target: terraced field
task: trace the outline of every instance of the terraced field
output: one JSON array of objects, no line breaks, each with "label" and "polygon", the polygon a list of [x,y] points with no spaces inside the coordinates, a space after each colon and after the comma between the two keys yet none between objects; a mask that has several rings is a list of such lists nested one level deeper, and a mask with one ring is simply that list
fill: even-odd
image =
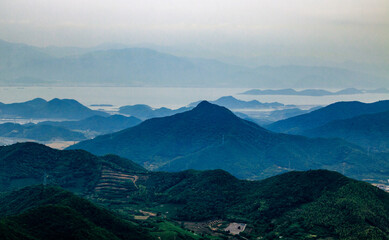
[{"label": "terraced field", "polygon": [[134,190],[138,189],[136,183],[139,178],[139,176],[122,171],[121,170],[113,169],[109,166],[103,165],[100,178],[98,182],[95,187],[95,197],[99,201],[114,201],[120,203],[125,203],[127,198],[129,197],[129,193]]}]

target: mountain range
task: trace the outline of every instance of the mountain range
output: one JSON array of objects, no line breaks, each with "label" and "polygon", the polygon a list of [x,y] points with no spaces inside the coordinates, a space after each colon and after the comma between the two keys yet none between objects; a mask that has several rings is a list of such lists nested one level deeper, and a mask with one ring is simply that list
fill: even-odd
[{"label": "mountain range", "polygon": [[[285,107],[296,107],[293,105],[287,105],[287,106],[281,103],[276,102],[266,103],[262,103],[256,100],[246,101],[241,100],[237,99],[232,96],[225,96],[213,101],[209,101],[210,103],[225,107],[231,110],[244,109],[275,109]],[[199,102],[194,102],[188,105],[191,107],[194,107],[198,105],[201,101],[197,101]]]},{"label": "mountain range", "polygon": [[[231,110],[236,114],[248,118],[252,117],[236,111],[248,110],[269,109],[274,109],[289,108],[287,109],[277,110],[280,118],[283,112],[288,116],[289,116],[290,111],[284,111],[297,106],[291,105],[285,105],[281,103],[276,102],[266,103],[262,103],[256,100],[249,101],[245,101],[237,99],[232,96],[225,96],[215,100],[210,102],[210,103],[225,107]],[[196,101],[198,102],[193,102],[186,106],[176,109],[170,109],[165,107],[159,108],[153,108],[147,105],[141,104],[123,106],[119,108],[119,113],[128,115],[136,117],[144,120],[152,118],[169,116],[191,110],[202,101]],[[292,114],[296,114],[305,112],[296,108]],[[254,121],[266,120],[261,118],[262,119],[251,119]]]},{"label": "mountain range", "polygon": [[172,116],[147,120],[136,126],[115,133],[99,136],[94,139],[81,142],[69,147],[69,149],[83,149],[98,155],[112,153],[132,160],[152,170],[177,171],[188,169],[206,170],[211,169],[223,169],[240,178],[260,179],[293,169],[298,170],[303,170],[323,168],[344,172],[346,175],[361,179],[373,175],[380,178],[386,175],[387,155],[370,155],[360,147],[348,143],[342,140],[312,139],[300,136],[273,133],[251,122],[239,118],[227,109],[204,101],[192,110]]},{"label": "mountain range", "polygon": [[99,111],[92,110],[76,101],[72,99],[61,99],[55,98],[49,101],[39,98],[37,98],[32,100],[20,103],[12,103],[8,104],[0,103],[0,118],[15,118],[48,119],[67,119],[78,120],[97,115],[102,116],[108,116],[109,114]]},{"label": "mountain range", "polygon": [[76,51],[75,55],[67,54],[50,54],[47,49],[39,48],[26,45],[0,41],[0,54],[2,58],[0,62],[0,83],[4,85],[58,84],[63,85],[115,85],[138,86],[170,86],[193,87],[197,86],[220,87],[259,87],[298,87],[302,88],[313,87],[337,88],[342,87],[370,87],[374,86],[383,87],[388,86],[387,78],[375,76],[369,74],[332,67],[288,66],[273,67],[263,66],[253,68],[227,64],[216,60],[180,57],[144,48],[132,48],[89,51]]}]

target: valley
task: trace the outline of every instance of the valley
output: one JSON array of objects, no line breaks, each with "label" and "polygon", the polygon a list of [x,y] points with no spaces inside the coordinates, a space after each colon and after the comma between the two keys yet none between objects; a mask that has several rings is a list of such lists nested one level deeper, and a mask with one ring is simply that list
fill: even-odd
[{"label": "valley", "polygon": [[389,57],[388,50],[389,2],[385,0],[338,1],[334,0],[242,1],[231,0],[215,1],[198,0],[94,1],[0,0],[0,240],[318,240],[389,240]]}]

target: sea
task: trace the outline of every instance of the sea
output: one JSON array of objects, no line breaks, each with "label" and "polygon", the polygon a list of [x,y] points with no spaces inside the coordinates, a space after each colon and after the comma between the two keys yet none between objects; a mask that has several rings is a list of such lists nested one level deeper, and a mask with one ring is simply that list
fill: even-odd
[{"label": "sea", "polygon": [[[358,101],[370,103],[380,100],[389,100],[389,94],[376,94],[372,93],[349,95],[311,96],[260,95],[242,95],[241,93],[248,90],[247,88],[189,88],[167,87],[160,88],[150,87],[46,87],[38,86],[36,87],[0,87],[0,102],[5,103],[23,102],[37,98],[42,98],[48,100],[55,98],[65,99],[74,99],[85,105],[94,109],[112,110],[121,106],[139,104],[146,104],[155,108],[166,107],[174,109],[182,107],[194,102],[202,100],[212,101],[224,96],[233,96],[244,101],[253,100],[257,100],[261,102],[279,102],[285,104],[299,105],[302,109],[314,106],[323,106],[340,101]],[[340,89],[326,89],[324,90],[335,91]],[[100,106],[102,105],[112,105],[110,106]]]}]

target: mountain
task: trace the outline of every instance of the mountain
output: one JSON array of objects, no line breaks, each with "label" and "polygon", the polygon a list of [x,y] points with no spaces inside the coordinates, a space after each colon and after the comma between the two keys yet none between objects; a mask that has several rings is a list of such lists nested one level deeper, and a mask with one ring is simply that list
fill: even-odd
[{"label": "mountain", "polygon": [[[256,100],[249,101],[245,101],[239,100],[231,96],[224,96],[214,101],[210,101],[210,103],[225,107],[232,110],[237,109],[261,109],[276,108],[285,107],[285,105],[277,102],[267,103],[262,103]],[[198,105],[201,101],[200,102],[196,102],[189,104],[190,107],[194,107]],[[288,106],[291,107],[293,106]]]},{"label": "mountain", "polygon": [[[366,92],[368,91],[361,90],[353,88],[349,88],[341,90],[335,92],[331,92],[326,90],[316,89],[307,89],[299,91],[294,90],[289,88],[290,89],[270,90],[272,89],[267,90],[263,90],[255,89],[249,90],[242,93],[240,94],[249,95],[288,95],[309,96],[318,96],[339,95],[344,95],[361,94]],[[367,92],[371,92],[369,93],[381,92],[385,93],[385,91],[383,90],[378,89],[376,90],[371,90]]]},{"label": "mountain", "polygon": [[71,49],[39,48],[26,45],[0,41],[0,53],[3,59],[0,63],[0,83],[8,85],[54,84],[109,85],[146,86],[211,87],[258,87],[258,83],[263,87],[294,87],[303,88],[312,87],[316,88],[361,87],[388,87],[388,78],[334,67],[297,66],[293,65],[276,67],[264,66],[254,68],[228,64],[216,60],[181,57],[144,48],[100,48],[83,50],[78,48]]},{"label": "mountain", "polygon": [[135,117],[128,117],[121,115],[112,115],[107,117],[101,116],[95,116],[89,117],[85,119],[77,121],[46,121],[38,123],[38,126],[43,125],[47,125],[60,127],[69,129],[74,130],[82,131],[95,132],[100,134],[104,134],[118,131],[140,124],[141,120]]},{"label": "mountain", "polygon": [[265,127],[272,131],[285,133],[298,134],[302,134],[306,130],[318,127],[335,120],[341,120],[355,117],[360,115],[367,114],[371,114],[385,111],[389,111],[389,100],[388,100],[371,103],[364,103],[355,101],[353,102],[338,102],[319,109],[306,114],[301,115],[276,122]]},{"label": "mountain", "polygon": [[107,210],[99,207],[90,202],[75,195],[69,192],[56,187],[39,185],[39,186],[26,187],[20,190],[4,194],[0,198],[1,205],[0,208],[0,239],[27,239],[31,240],[64,239],[91,239],[110,240],[153,239],[148,232],[132,223],[122,219]]},{"label": "mountain", "polygon": [[0,136],[10,138],[21,138],[40,141],[62,140],[65,141],[77,141],[84,140],[87,138],[81,133],[72,131],[65,128],[47,125],[23,125],[11,123],[0,124]]},{"label": "mountain", "polygon": [[129,105],[120,107],[119,110],[120,113],[136,117],[141,119],[144,120],[151,118],[170,116],[172,115],[190,110],[193,107],[183,107],[175,110],[163,107],[161,108],[154,109],[151,107],[147,105],[141,104],[137,104],[135,105]]},{"label": "mountain", "polygon": [[304,131],[302,134],[306,136],[315,137],[320,137],[333,138],[335,137],[344,139],[348,141],[364,147],[370,151],[389,151],[389,111],[383,112],[372,114],[368,114],[355,117],[349,119],[332,121],[322,126]]},{"label": "mountain", "polygon": [[178,171],[188,169],[204,170],[209,169],[223,169],[240,178],[260,179],[293,169],[302,170],[324,168],[341,171],[350,176],[361,178],[368,176],[376,178],[381,178],[388,168],[379,165],[387,166],[386,155],[370,156],[361,148],[341,140],[309,139],[305,137],[273,133],[251,122],[239,118],[227,109],[204,101],[192,110],[168,117],[149,119],[134,127],[115,133],[96,137],[95,139],[84,141],[69,147],[69,149],[83,149],[98,155],[112,153],[132,160],[150,169],[169,171]]},{"label": "mountain", "polygon": [[34,184],[38,184],[45,182],[58,185],[62,187],[84,195],[93,192],[96,184],[100,179],[102,171],[107,168],[114,169],[126,169],[126,171],[134,172],[145,171],[144,169],[128,160],[125,160],[116,156],[109,155],[102,157],[98,157],[84,151],[63,151],[52,149],[43,145],[35,143],[19,143],[9,146],[0,146],[0,191],[3,192]]},{"label": "mountain", "polygon": [[26,102],[6,104],[0,104],[0,118],[19,118],[48,119],[82,119],[96,115],[104,116],[108,116],[109,114],[100,111],[96,111],[92,110],[81,104],[75,100],[71,99],[61,99],[55,98],[49,101],[39,98],[37,98]]}]

